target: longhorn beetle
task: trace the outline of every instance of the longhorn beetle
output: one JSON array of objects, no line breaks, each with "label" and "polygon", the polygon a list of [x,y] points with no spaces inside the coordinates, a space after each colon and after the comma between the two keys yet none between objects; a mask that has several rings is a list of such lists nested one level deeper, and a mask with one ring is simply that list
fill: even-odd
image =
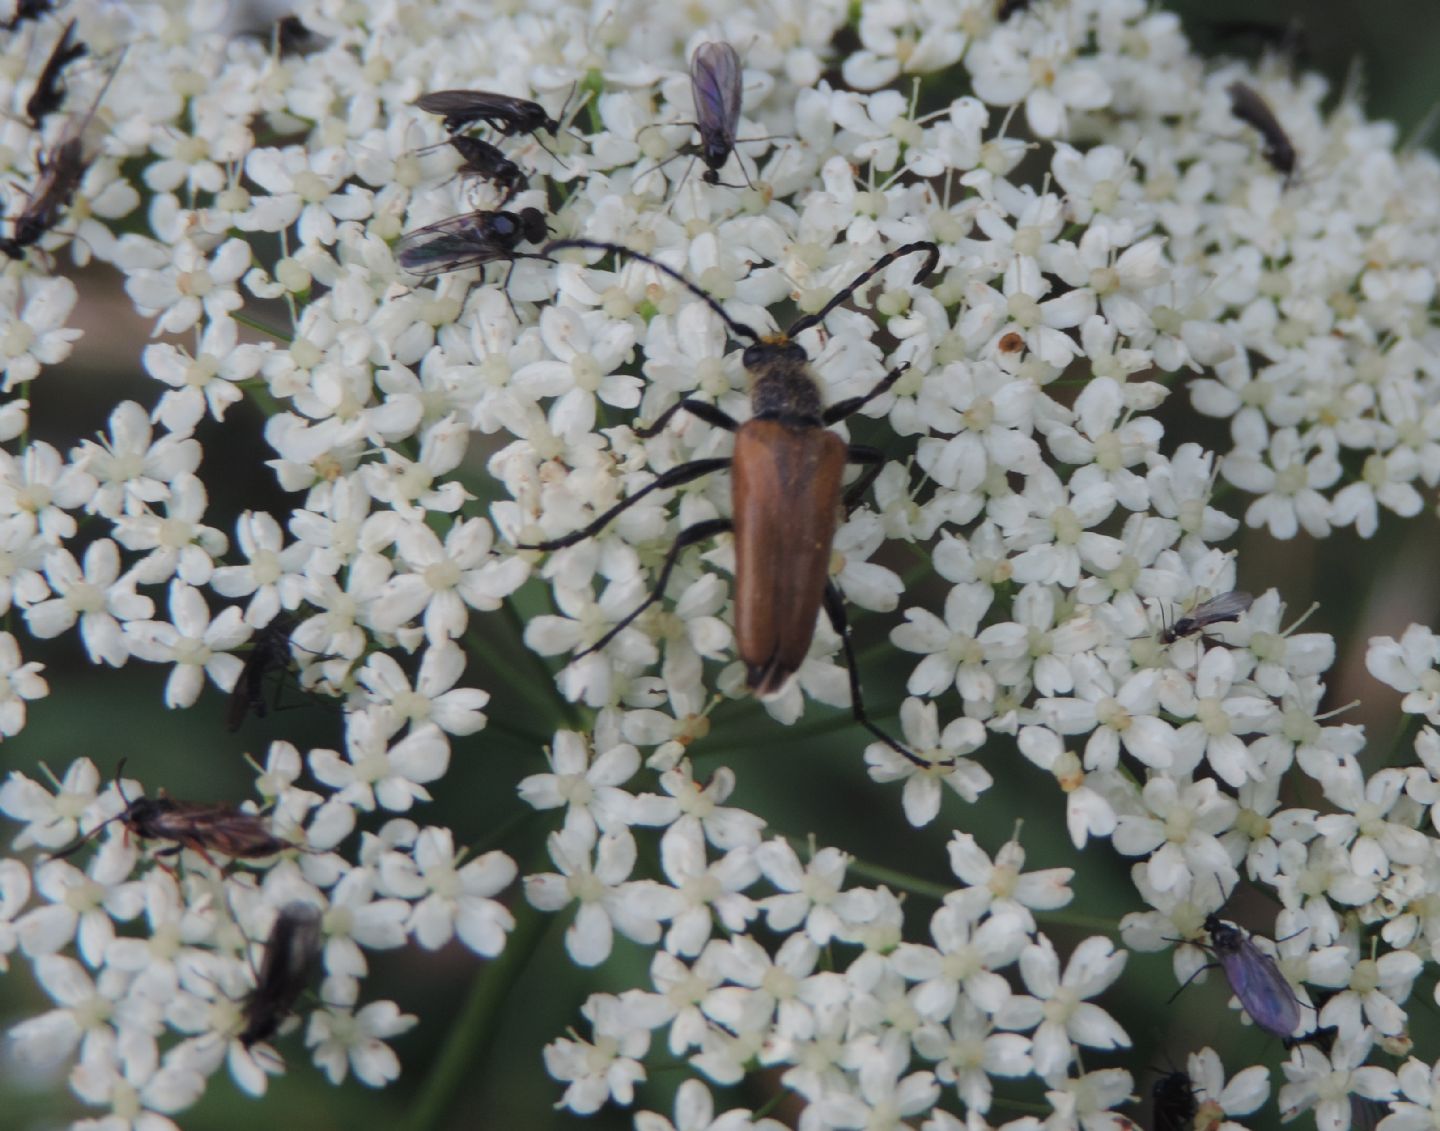
[{"label": "longhorn beetle", "polygon": [[[698,459],[670,469],[575,532],[520,549],[557,550],[593,536],[625,510],[655,490],[678,486],[728,467],[732,474],[732,518],[703,521],[680,532],[665,559],[656,585],[648,598],[580,656],[601,649],[663,594],[681,552],[689,546],[731,530],[735,538],[735,634],[749,689],[763,699],[778,696],[807,656],[821,603],[844,648],[854,719],[892,749],[920,767],[932,766],[892,738],[866,717],[842,596],[829,577],[830,554],[842,504],[853,507],[880,472],[885,456],[877,449],[846,443],[825,427],[844,420],[892,387],[908,366],[897,365],[869,392],[822,408],[819,384],[796,336],[820,323],[884,268],[907,255],[923,251],[927,256],[913,282],[922,282],[938,265],[939,247],[930,241],[911,242],[884,255],[815,313],[801,317],[782,333],[764,336],[730,317],[716,301],[673,268],[624,246],[581,239],[551,241],[542,251],[545,256],[566,248],[590,248],[645,262],[680,282],[713,310],[735,338],[749,341],[741,359],[752,380],[752,417],[742,424],[711,404],[683,397],[635,434],[643,438],[657,435],[679,410],[737,435],[731,457]],[[846,463],[867,466],[848,491],[841,487]]]}]

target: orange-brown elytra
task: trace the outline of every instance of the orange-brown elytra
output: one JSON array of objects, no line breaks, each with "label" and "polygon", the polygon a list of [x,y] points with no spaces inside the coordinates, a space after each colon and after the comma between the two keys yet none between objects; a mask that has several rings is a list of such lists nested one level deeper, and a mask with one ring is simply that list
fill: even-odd
[{"label": "orange-brown elytra", "polygon": [[[822,408],[820,387],[804,348],[793,339],[818,324],[881,271],[903,257],[922,251],[926,256],[913,282],[923,281],[939,263],[939,248],[929,241],[911,242],[884,255],[816,312],[802,317],[784,332],[764,337],[729,316],[714,299],[671,267],[622,245],[579,239],[551,241],[540,253],[547,256],[568,248],[594,249],[644,262],[676,280],[708,304],[735,338],[748,341],[741,360],[751,379],[751,418],[741,424],[713,405],[684,397],[667,408],[651,425],[634,429],[637,437],[653,437],[681,410],[737,435],[731,457],[700,459],[669,469],[582,528],[556,539],[520,547],[554,551],[593,536],[622,512],[653,491],[678,486],[728,467],[732,474],[732,518],[703,521],[680,532],[665,559],[652,593],[580,656],[602,648],[663,594],[681,552],[688,546],[731,530],[735,541],[734,609],[737,650],[746,667],[748,688],[763,698],[779,694],[806,658],[822,606],[841,639],[850,681],[852,712],[857,722],[893,749],[917,765],[930,766],[866,717],[843,600],[829,576],[831,551],[842,508],[854,506],[879,473],[885,458],[878,449],[848,444],[826,427],[843,420],[891,388],[908,366],[893,368],[867,393]],[[847,463],[867,468],[847,491],[841,482]]]}]

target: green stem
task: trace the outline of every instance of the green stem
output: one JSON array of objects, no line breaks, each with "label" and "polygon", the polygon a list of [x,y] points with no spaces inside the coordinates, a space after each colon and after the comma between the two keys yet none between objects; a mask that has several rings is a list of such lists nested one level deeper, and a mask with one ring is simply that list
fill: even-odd
[{"label": "green stem", "polygon": [[293,341],[293,335],[259,321],[241,311],[235,311],[230,314],[230,318],[237,323],[245,326],[287,344]]},{"label": "green stem", "polygon": [[462,1087],[468,1082],[496,1034],[503,1003],[526,965],[537,952],[538,939],[554,917],[543,915],[521,899],[514,909],[516,924],[501,955],[483,965],[471,985],[469,995],[441,1047],[438,1058],[423,1083],[405,1126],[406,1131],[432,1131],[446,1125],[445,1119]]},{"label": "green stem", "polygon": [[[866,879],[882,883],[894,889],[942,901],[954,888],[946,885],[922,879],[901,871],[874,864],[852,857],[847,865],[847,871]],[[788,840],[798,853],[808,853],[809,843],[790,836]]]}]

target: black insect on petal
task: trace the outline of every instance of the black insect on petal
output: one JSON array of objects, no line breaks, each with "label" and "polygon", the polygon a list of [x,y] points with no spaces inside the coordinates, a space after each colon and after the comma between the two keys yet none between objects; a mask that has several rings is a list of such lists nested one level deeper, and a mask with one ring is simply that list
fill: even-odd
[{"label": "black insect on petal", "polygon": [[547,228],[544,214],[536,208],[526,208],[519,211],[477,211],[452,217],[407,233],[396,243],[395,256],[398,265],[411,274],[428,277],[496,261],[547,257],[517,250],[522,242],[539,243],[546,238]]},{"label": "black insect on petal", "polygon": [[1249,935],[1233,924],[1225,922],[1212,912],[1205,920],[1205,929],[1210,937],[1210,948],[1225,974],[1231,989],[1256,1025],[1280,1038],[1292,1037],[1301,1020],[1301,1003],[1273,957],[1261,950]]},{"label": "black insect on petal", "polygon": [[242,1009],[245,1024],[237,1039],[246,1048],[271,1038],[293,1011],[296,1002],[310,980],[320,953],[322,940],[322,916],[320,910],[308,904],[294,901],[281,909],[270,932],[254,988],[244,1001]]},{"label": "black insect on petal", "polygon": [[1296,153],[1292,143],[1267,103],[1251,86],[1237,81],[1225,88],[1231,100],[1232,114],[1258,131],[1263,139],[1262,153],[1268,163],[1287,179],[1293,175],[1296,162]]},{"label": "black insect on petal", "polygon": [[544,130],[554,135],[560,130],[560,123],[549,115],[538,102],[486,91],[446,90],[422,94],[414,103],[422,110],[442,116],[444,129],[452,135],[480,121],[506,136],[512,136]]},{"label": "black insect on petal", "polygon": [[718,184],[720,171],[734,150],[741,110],[742,76],[739,56],[733,46],[723,40],[701,43],[691,57],[690,72],[697,127],[701,136],[700,157],[708,168],[703,178],[709,184]]},{"label": "black insect on petal", "polygon": [[1152,1131],[1193,1131],[1193,1122],[1199,1107],[1190,1077],[1185,1072],[1176,1070],[1164,1075],[1157,1079],[1152,1088]]},{"label": "black insect on petal", "polygon": [[1204,601],[1184,616],[1179,617],[1161,632],[1161,643],[1171,644],[1181,638],[1194,635],[1215,624],[1237,621],[1253,604],[1253,595],[1242,591],[1230,591]]}]

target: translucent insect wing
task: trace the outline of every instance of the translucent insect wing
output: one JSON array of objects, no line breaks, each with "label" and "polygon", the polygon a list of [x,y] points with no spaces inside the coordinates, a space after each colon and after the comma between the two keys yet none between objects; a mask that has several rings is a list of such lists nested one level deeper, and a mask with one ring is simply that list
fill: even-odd
[{"label": "translucent insect wing", "polygon": [[726,149],[733,148],[741,110],[742,85],[740,60],[737,51],[727,42],[706,42],[697,47],[692,57],[690,71],[697,122],[703,134],[719,132]]},{"label": "translucent insect wing", "polygon": [[1234,926],[1220,923],[1210,927],[1212,945],[1233,992],[1256,1025],[1279,1037],[1291,1037],[1301,1020],[1300,1004],[1292,987],[1272,957],[1260,949],[1254,941]]},{"label": "translucent insect wing", "polygon": [[512,250],[488,235],[483,213],[469,213],[448,218],[405,234],[395,245],[395,260],[402,268],[413,275],[429,277],[508,257]]},{"label": "translucent insect wing", "polygon": [[1219,595],[1201,604],[1190,615],[1190,619],[1201,625],[1235,621],[1253,605],[1253,598],[1250,593],[1236,590]]}]

